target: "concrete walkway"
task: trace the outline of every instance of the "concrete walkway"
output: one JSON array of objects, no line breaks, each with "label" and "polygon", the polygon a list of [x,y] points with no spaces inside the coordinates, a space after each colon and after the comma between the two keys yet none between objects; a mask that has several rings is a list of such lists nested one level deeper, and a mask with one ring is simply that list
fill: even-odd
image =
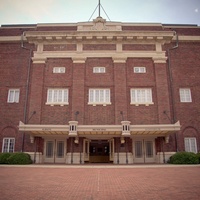
[{"label": "concrete walkway", "polygon": [[5,200],[55,200],[106,200],[169,200],[187,200],[185,199],[196,200],[200,198],[200,165],[134,165],[91,165],[86,165],[13,165],[0,165],[0,199]]}]

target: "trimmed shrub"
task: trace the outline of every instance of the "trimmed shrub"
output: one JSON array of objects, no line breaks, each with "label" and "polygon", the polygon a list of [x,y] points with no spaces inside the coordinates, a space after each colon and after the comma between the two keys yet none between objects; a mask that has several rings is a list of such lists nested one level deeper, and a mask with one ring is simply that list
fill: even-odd
[{"label": "trimmed shrub", "polygon": [[199,162],[199,160],[196,154],[191,152],[177,152],[177,153],[171,156],[169,162],[171,164],[198,164]]},{"label": "trimmed shrub", "polygon": [[200,163],[200,152],[196,154],[199,161],[199,165]]},{"label": "trimmed shrub", "polygon": [[0,153],[0,164],[9,164],[8,159],[11,155],[13,153],[9,153],[5,152],[7,153]]},{"label": "trimmed shrub", "polygon": [[12,153],[8,159],[8,163],[11,164],[31,164],[32,162],[30,155],[26,153]]}]

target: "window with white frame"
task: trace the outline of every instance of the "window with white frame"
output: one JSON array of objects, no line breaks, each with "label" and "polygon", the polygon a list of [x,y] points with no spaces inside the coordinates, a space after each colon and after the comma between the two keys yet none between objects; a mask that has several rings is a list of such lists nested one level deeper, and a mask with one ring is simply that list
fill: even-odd
[{"label": "window with white frame", "polygon": [[53,73],[65,73],[65,67],[54,67],[53,69]]},{"label": "window with white frame", "polygon": [[179,90],[180,98],[180,102],[192,102],[191,94],[191,90],[188,88],[180,88]]},{"label": "window with white frame", "polygon": [[19,98],[20,90],[18,89],[9,89],[7,102],[10,103],[18,103],[19,102]]},{"label": "window with white frame", "polygon": [[93,67],[93,73],[105,73],[105,67]]},{"label": "window with white frame", "polygon": [[131,89],[131,104],[139,105],[140,104],[144,104],[146,105],[153,104],[152,99],[152,90],[149,88],[134,88],[136,89]]},{"label": "window with white frame", "polygon": [[186,137],[184,138],[185,146],[185,150],[186,152],[190,152],[197,153],[197,149],[196,138],[194,137]]},{"label": "window with white frame", "polygon": [[134,73],[146,73],[146,67],[134,67],[133,71],[134,69]]},{"label": "window with white frame", "polygon": [[47,96],[47,103],[45,104],[54,105],[68,105],[68,89],[48,89]]},{"label": "window with white frame", "polygon": [[3,138],[2,152],[14,152],[15,140],[15,138]]},{"label": "window with white frame", "polygon": [[89,89],[89,103],[87,104],[94,104],[92,105],[101,104],[105,105],[107,104],[111,104],[110,99],[110,89]]}]

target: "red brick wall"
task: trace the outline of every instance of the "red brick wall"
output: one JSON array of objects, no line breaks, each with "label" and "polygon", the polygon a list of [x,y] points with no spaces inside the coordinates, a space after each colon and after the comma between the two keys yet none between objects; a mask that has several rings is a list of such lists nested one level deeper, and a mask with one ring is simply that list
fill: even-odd
[{"label": "red brick wall", "polygon": [[76,31],[77,30],[77,26],[48,26],[44,27],[40,26],[37,26],[36,30],[39,31]]},{"label": "red brick wall", "polygon": [[116,46],[113,44],[84,44],[83,46],[83,50],[87,50],[91,51],[96,50],[116,50]]},{"label": "red brick wall", "polygon": [[[121,119],[120,111],[123,111],[124,119],[131,121],[131,124],[148,124],[169,123],[169,119],[162,112],[167,111],[169,118],[172,119],[172,109],[170,97],[171,97],[169,86],[169,73],[167,64],[154,64],[151,58],[128,58],[126,63],[114,63],[112,58],[88,58],[85,63],[75,63],[70,59],[48,59],[45,64],[31,64],[30,88],[27,119],[31,116],[32,112],[36,110],[36,113],[29,122],[33,124],[68,124],[68,121],[75,119],[75,112],[79,110],[78,120],[80,124],[120,124]],[[180,41],[178,48],[170,51],[170,65],[172,70],[174,105],[175,121],[180,120],[181,126],[181,131],[177,134],[178,144],[178,150],[184,150],[184,137],[191,137],[195,136],[197,139],[198,151],[200,151],[200,108],[199,104],[200,100],[200,86],[199,88],[200,61],[199,56],[200,42],[184,42]],[[29,61],[29,51],[22,49],[20,43],[5,43],[0,45],[0,135],[0,145],[5,135],[9,136],[16,135],[16,151],[21,151],[22,135],[17,128],[19,121],[25,121],[24,112],[27,76],[27,72]],[[51,87],[59,87],[69,88],[69,105],[65,106],[53,106],[45,105],[47,97],[47,89]],[[138,106],[130,105],[130,88],[139,87],[143,88],[147,87],[152,88],[153,98],[154,105],[145,106],[143,105]],[[95,87],[106,88],[111,88],[111,105],[103,106],[96,106],[88,105],[88,90]],[[8,90],[11,88],[20,88],[20,102],[11,104],[7,103]],[[179,88],[190,88],[192,95],[192,103],[181,103],[179,96]],[[21,29],[5,28],[1,28],[0,35],[7,36],[21,36],[22,32],[32,28]],[[110,44],[104,45],[84,45],[84,49],[91,50],[115,50],[114,46]],[[189,29],[176,28],[178,35],[200,35],[200,28]],[[162,30],[162,26],[148,27],[131,27],[125,26],[122,30]],[[170,135],[170,143],[164,145],[165,151],[175,151],[175,134]],[[137,74],[133,73],[133,66],[145,66],[147,71],[145,74]],[[134,48],[151,50],[153,46],[134,46],[126,44],[123,49],[129,50],[133,50]],[[66,67],[66,74],[52,74],[53,67],[61,66]],[[102,66],[106,68],[106,74],[94,74],[92,68],[96,66]],[[30,143],[28,134],[25,138],[25,150],[34,150],[34,145]],[[58,28],[48,27],[38,27],[37,30],[58,30]],[[60,27],[60,30],[76,30],[76,27]],[[75,50],[73,45],[67,45],[66,50]],[[166,50],[174,45],[164,45],[162,49]],[[46,45],[45,50],[50,50],[53,48]],[[36,48],[32,45],[31,48]],[[166,30],[172,30],[167,28]]]},{"label": "red brick wall", "polygon": [[[46,105],[47,99],[47,92],[49,88],[68,88],[69,90],[69,102],[72,102],[72,72],[73,74],[72,68],[73,64],[71,59],[48,59],[45,66],[44,73],[44,78],[42,98],[42,104],[41,123],[44,124],[68,124],[68,121],[72,120],[71,113],[72,104],[62,106],[56,105],[52,106],[48,105]],[[56,67],[65,67],[65,73],[53,73],[53,68]]]},{"label": "red brick wall", "polygon": [[[113,67],[113,62],[111,58],[90,58],[86,60],[85,79],[85,98],[84,103],[85,101],[84,118],[84,124],[102,124],[100,125],[107,124],[113,124],[115,123],[114,102],[115,102],[114,97],[114,89],[113,84],[114,86]],[[92,105],[88,105],[89,91],[90,88],[110,88],[111,90],[111,105],[104,106],[102,105],[98,105],[94,106]],[[105,67],[106,69],[106,73],[93,73],[93,67]]]},{"label": "red brick wall", "polygon": [[[127,107],[128,115],[128,120],[130,120],[132,125],[133,124],[158,124],[157,105],[156,87],[155,72],[155,68],[152,59],[129,58],[127,61],[127,92],[128,100],[127,104],[128,108]],[[152,105],[147,106],[143,105],[136,106],[130,104],[130,92],[131,88],[151,88],[152,90],[152,96],[154,104]],[[135,73],[133,72],[133,68],[137,66],[146,67],[146,73]]]},{"label": "red brick wall", "polygon": [[[200,89],[199,85],[200,63],[199,55],[200,43],[193,43],[179,42],[179,45],[177,49],[170,51],[171,62],[171,66],[173,82],[173,90],[175,102],[175,121],[180,121],[181,125],[181,130],[178,134],[178,142],[179,140],[178,149],[180,150],[184,150],[184,130],[188,128],[192,128],[192,129],[196,130],[197,146],[199,152],[200,150],[200,125],[199,127],[200,119],[200,104],[199,106],[200,98]],[[184,103],[180,102],[179,89],[182,88],[190,88],[192,97],[192,103]],[[191,135],[192,137],[192,130]]]},{"label": "red brick wall", "polygon": [[123,44],[122,47],[123,50],[128,51],[140,51],[138,50],[143,51],[141,50],[145,51],[143,50],[150,51],[155,51],[155,45],[143,44],[144,45],[140,44]]},{"label": "red brick wall", "polygon": [[43,50],[46,51],[75,51],[76,49],[76,44],[61,44],[57,45],[53,44],[55,45],[44,45]]},{"label": "red brick wall", "polygon": [[122,30],[125,31],[131,31],[129,30],[134,31],[162,31],[162,27],[163,28],[160,24],[160,26],[142,26],[136,25],[138,26],[122,26]]},{"label": "red brick wall", "polygon": [[[11,137],[15,136],[15,151],[21,151],[22,145],[22,133],[18,131],[19,120],[20,121],[24,122],[25,118],[24,113],[26,88],[27,84],[27,77],[29,62],[29,51],[21,48],[21,44],[17,43],[9,43],[11,44],[5,43],[0,45],[0,108],[1,106],[0,113],[0,144],[2,144],[3,137]],[[9,89],[20,89],[19,103],[7,103],[8,93]],[[33,48],[33,46],[27,46]],[[27,117],[28,119],[28,114]]]}]

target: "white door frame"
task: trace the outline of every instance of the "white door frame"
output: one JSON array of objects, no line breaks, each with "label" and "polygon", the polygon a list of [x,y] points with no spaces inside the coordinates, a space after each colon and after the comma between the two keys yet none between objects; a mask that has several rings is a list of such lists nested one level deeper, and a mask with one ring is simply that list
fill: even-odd
[{"label": "white door frame", "polygon": [[89,156],[90,148],[89,150],[90,146],[90,140],[88,139],[84,139],[83,144],[83,148],[84,162],[89,162]]},{"label": "white door frame", "polygon": [[109,159],[111,162],[114,161],[114,138],[113,138],[109,140]]}]

